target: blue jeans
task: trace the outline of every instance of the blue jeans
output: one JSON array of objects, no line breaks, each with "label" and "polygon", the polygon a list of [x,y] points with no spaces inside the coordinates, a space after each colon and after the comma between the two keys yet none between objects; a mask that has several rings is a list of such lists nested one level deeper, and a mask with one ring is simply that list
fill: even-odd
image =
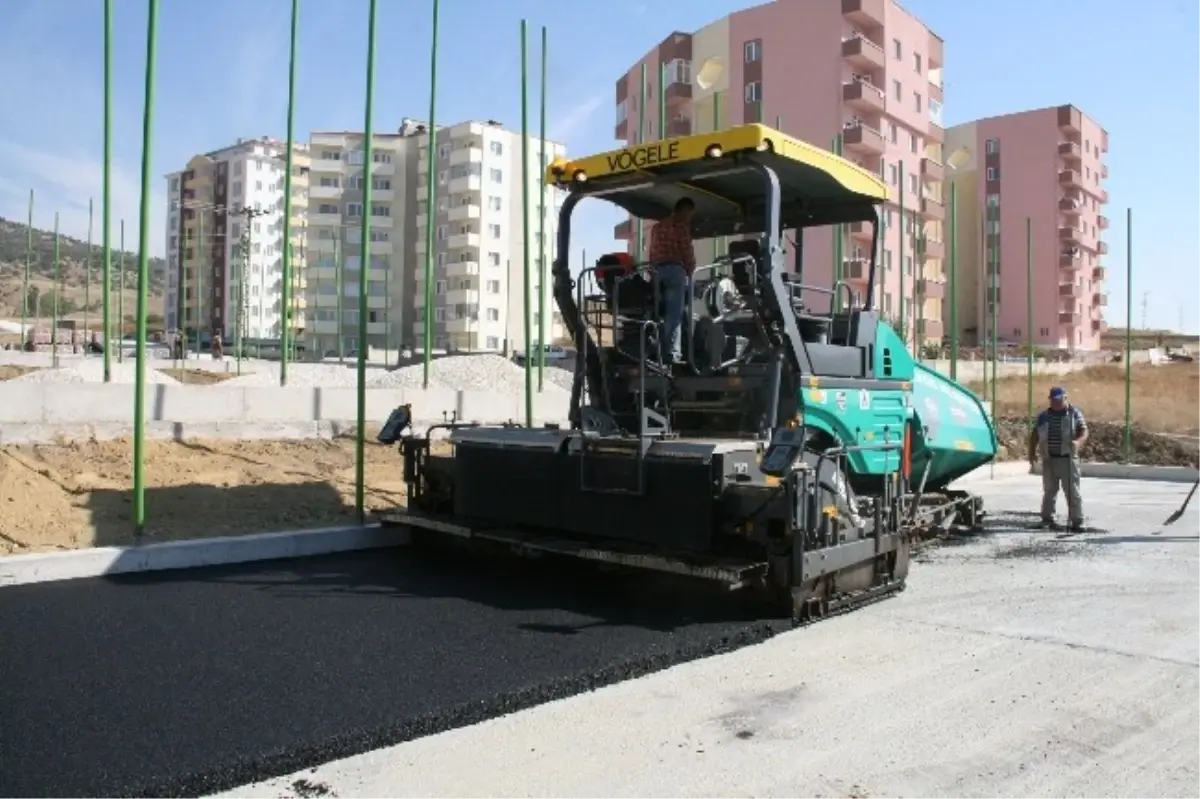
[{"label": "blue jeans", "polygon": [[666,263],[655,265],[655,275],[665,307],[664,331],[667,350],[674,361],[682,361],[681,329],[685,304],[685,296],[688,285],[688,276],[682,264],[676,263]]}]

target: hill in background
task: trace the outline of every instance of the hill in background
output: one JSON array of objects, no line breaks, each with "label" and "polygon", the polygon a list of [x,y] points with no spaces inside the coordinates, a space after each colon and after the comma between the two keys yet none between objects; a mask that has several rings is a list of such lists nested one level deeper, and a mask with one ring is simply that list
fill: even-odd
[{"label": "hill in background", "polygon": [[[91,279],[89,288],[87,275],[88,247],[87,242],[59,234],[59,266],[61,293],[58,301],[61,317],[81,320],[89,314],[94,324],[99,322],[101,312],[103,248],[94,243],[91,249]],[[19,319],[22,311],[21,299],[29,228],[23,223],[0,218],[0,318]],[[54,237],[52,232],[34,227],[32,233],[32,255],[30,267],[30,294],[36,294],[43,316],[48,316],[53,304]],[[124,256],[124,277],[123,308],[127,319],[135,313],[138,257],[136,252],[125,251]],[[114,317],[119,304],[118,288],[121,284],[120,258],[122,253],[114,247],[111,254],[113,286],[111,298]],[[149,287],[150,312],[156,315],[160,312],[164,286],[161,281],[152,277]],[[150,258],[150,275],[165,268],[164,258]],[[35,306],[30,304],[28,308],[30,316],[35,316]]]}]

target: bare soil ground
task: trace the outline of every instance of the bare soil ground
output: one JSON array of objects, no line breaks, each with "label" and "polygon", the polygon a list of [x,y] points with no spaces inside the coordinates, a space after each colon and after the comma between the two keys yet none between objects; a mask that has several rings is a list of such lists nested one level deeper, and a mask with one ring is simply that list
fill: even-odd
[{"label": "bare soil ground", "polygon": [[[354,523],[355,441],[350,436],[332,440],[147,442],[146,473],[147,542],[175,540]],[[50,445],[0,447],[0,555],[132,543],[132,444],[127,440],[104,442],[72,442]],[[372,511],[404,504],[405,497],[400,457],[394,448],[375,444],[373,430],[368,432],[365,460],[366,507]]]},{"label": "bare soil ground", "polygon": [[0,365],[0,381],[13,379],[35,371],[39,371],[40,367],[13,365]]},{"label": "bare soil ground", "polygon": [[171,377],[183,384],[196,385],[207,385],[218,384],[238,376],[235,372],[216,372],[199,369],[163,368],[158,371]]},{"label": "bare soil ground", "polygon": [[[1200,458],[1200,365],[1194,362],[1158,366],[1138,365],[1133,366],[1130,392],[1132,429],[1130,463],[1157,465],[1193,465]],[[1088,461],[1123,462],[1125,399],[1125,373],[1122,365],[1093,366],[1065,376],[1034,376],[1034,412],[1046,406],[1048,390],[1055,384],[1067,389],[1071,401],[1082,409],[1091,427],[1089,441],[1081,455]],[[1009,458],[1025,458],[1029,430],[1027,383],[1024,377],[1000,379],[996,386],[996,406],[1000,443],[1007,449]],[[991,386],[973,382],[970,387],[983,399],[991,399]]]}]

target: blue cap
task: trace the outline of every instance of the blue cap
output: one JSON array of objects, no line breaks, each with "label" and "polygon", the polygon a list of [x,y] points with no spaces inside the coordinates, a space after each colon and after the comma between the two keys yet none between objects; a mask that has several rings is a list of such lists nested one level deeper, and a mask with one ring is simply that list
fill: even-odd
[{"label": "blue cap", "polygon": [[1050,389],[1049,398],[1052,400],[1059,400],[1066,397],[1066,392],[1064,388],[1057,386]]}]

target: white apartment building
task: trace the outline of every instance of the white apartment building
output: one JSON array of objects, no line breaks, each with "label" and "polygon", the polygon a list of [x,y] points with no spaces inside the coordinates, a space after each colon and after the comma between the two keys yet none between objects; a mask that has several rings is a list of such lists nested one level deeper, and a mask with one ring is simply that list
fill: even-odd
[{"label": "white apartment building", "polygon": [[[185,169],[168,175],[167,276],[162,313],[166,328],[207,333],[220,331],[228,343],[238,335],[251,339],[278,339],[283,331],[283,274],[286,142],[266,137],[239,140],[235,145],[191,158]],[[303,330],[305,298],[304,261],[305,218],[307,214],[308,155],[306,145],[297,145],[294,161],[292,217],[293,255],[293,332]]]},{"label": "white apartment building", "polygon": [[[553,300],[549,271],[554,252],[561,195],[555,190],[546,188],[544,214],[539,218],[545,164],[566,154],[564,144],[546,141],[544,154],[541,139],[530,137],[528,148],[530,167],[527,182],[522,181],[522,136],[494,122],[471,121],[439,129],[436,134],[433,320],[434,346],[439,348],[502,351],[524,351],[524,260],[523,191],[529,191],[532,283],[530,321],[532,334],[536,337],[539,318],[539,292],[544,291],[548,318],[544,334],[548,343],[566,334]],[[428,133],[417,136],[416,240],[412,249],[416,256],[408,304],[412,309],[410,339],[415,345],[423,341],[424,327],[422,292],[428,229]],[[545,286],[539,278],[544,266]]]}]

